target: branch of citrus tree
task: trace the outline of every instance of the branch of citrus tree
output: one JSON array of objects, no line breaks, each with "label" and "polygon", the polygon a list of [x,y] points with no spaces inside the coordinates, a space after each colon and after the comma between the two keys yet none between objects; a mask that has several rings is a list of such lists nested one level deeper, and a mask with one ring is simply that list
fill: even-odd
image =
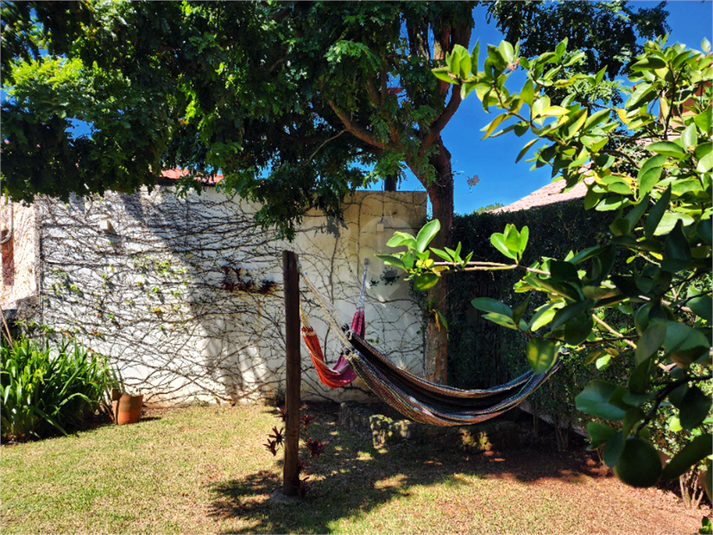
[{"label": "branch of citrus tree", "polygon": [[637,346],[620,333],[614,329],[605,322],[599,318],[594,314],[592,314],[592,318],[599,324],[612,334],[618,339],[622,341],[634,349],[636,349]]},{"label": "branch of citrus tree", "polygon": [[655,415],[660,405],[669,394],[678,388],[690,382],[696,383],[697,382],[707,381],[713,378],[713,375],[709,374],[708,375],[695,377],[684,377],[668,384],[657,392],[654,400],[654,404],[647,413],[644,419],[637,426],[637,432],[648,424]]},{"label": "branch of citrus tree", "polygon": [[516,264],[505,264],[493,262],[485,262],[481,261],[477,262],[469,262],[463,267],[459,264],[444,261],[442,262],[434,262],[433,266],[458,267],[462,267],[462,269],[445,272],[447,273],[451,273],[459,271],[473,271],[496,270],[506,270],[519,269],[527,272],[550,277],[551,273],[541,270]]},{"label": "branch of citrus tree", "polygon": [[631,165],[636,169],[640,169],[641,166],[629,155],[625,153],[615,149],[611,150],[604,151],[604,153],[621,158],[625,159]]}]

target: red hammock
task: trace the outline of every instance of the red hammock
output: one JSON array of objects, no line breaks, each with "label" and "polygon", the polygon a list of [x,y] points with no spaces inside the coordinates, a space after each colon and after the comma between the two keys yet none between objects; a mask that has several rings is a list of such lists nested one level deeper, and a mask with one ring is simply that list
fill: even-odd
[{"label": "red hammock", "polygon": [[[302,336],[320,380],[325,385],[333,389],[345,386],[352,382],[357,376],[343,354],[340,355],[335,365],[331,368],[326,364],[321,346],[318,338],[300,307],[300,312],[302,324]],[[366,276],[366,266],[365,266],[360,297],[351,325],[351,329],[363,338],[365,334],[364,299]]]}]

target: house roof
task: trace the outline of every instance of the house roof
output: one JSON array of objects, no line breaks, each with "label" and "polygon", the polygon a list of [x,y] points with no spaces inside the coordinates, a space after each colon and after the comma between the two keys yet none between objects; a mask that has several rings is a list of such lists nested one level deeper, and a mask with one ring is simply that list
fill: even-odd
[{"label": "house roof", "polygon": [[525,197],[507,206],[491,210],[490,213],[513,212],[557,203],[584,197],[587,191],[586,183],[592,182],[590,178],[584,181],[579,183],[569,191],[562,193],[567,184],[563,181],[553,182],[537,190]]},{"label": "house roof", "polygon": [[[177,180],[189,174],[190,170],[184,169],[175,168],[173,169],[162,170],[162,178],[170,180]],[[214,185],[220,182],[223,178],[223,174],[217,174],[213,175],[209,175],[204,178],[199,178],[195,179],[206,185]]]}]

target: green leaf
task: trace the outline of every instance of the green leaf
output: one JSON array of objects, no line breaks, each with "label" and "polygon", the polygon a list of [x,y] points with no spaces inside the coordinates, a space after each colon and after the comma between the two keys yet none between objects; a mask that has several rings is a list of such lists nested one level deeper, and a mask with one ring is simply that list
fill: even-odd
[{"label": "green leaf", "polygon": [[472,53],[471,54],[471,63],[472,69],[476,71],[478,70],[479,58],[479,38],[476,42],[475,46]]},{"label": "green leaf", "polygon": [[504,315],[510,318],[513,318],[513,312],[511,308],[500,301],[490,298],[476,298],[471,301],[473,307],[479,310],[490,313],[490,312]]},{"label": "green leaf", "polygon": [[528,343],[526,349],[527,360],[535,374],[543,374],[550,370],[556,360],[557,344],[555,341],[542,338],[531,338]]},{"label": "green leaf", "polygon": [[539,308],[532,319],[530,328],[533,332],[550,322],[556,313],[560,302],[553,301]]},{"label": "green leaf", "polygon": [[713,124],[712,117],[712,109],[710,105],[709,107],[695,117],[694,120],[695,124],[699,127],[702,132],[710,132]]},{"label": "green leaf", "polygon": [[579,278],[576,267],[572,263],[563,261],[553,260],[550,263],[550,271],[551,279],[557,281],[579,281]]},{"label": "green leaf", "polygon": [[650,211],[644,227],[646,239],[651,239],[654,235],[664,214],[668,208],[671,195],[671,187],[670,185],[661,197]]},{"label": "green leaf", "polygon": [[629,378],[627,385],[632,394],[645,394],[648,384],[650,365],[650,361],[646,360],[635,367]]},{"label": "green leaf", "polygon": [[648,150],[654,152],[658,154],[667,156],[672,157],[678,159],[682,159],[686,154],[684,150],[677,143],[666,141],[660,141],[649,144],[645,148]]},{"label": "green leaf", "polygon": [[505,41],[501,41],[499,45],[499,49],[503,57],[507,63],[511,63],[515,60],[513,46],[509,42]]},{"label": "green leaf", "polygon": [[497,127],[502,121],[509,116],[506,114],[501,114],[494,119],[490,124],[482,129],[486,131],[481,139],[485,139],[490,136]]},{"label": "green leaf", "polygon": [[595,77],[594,84],[595,86],[600,84],[606,72],[607,68],[607,66],[605,66],[597,73]]},{"label": "green leaf", "polygon": [[704,319],[709,323],[713,323],[713,300],[710,295],[701,295],[691,299],[687,302],[687,306],[698,316]]},{"label": "green leaf", "polygon": [[[575,399],[577,409],[591,415],[608,420],[622,420],[627,411],[630,407],[620,402],[616,402],[616,395],[619,389],[626,393],[625,389],[620,386],[600,380],[594,380],[589,382],[585,388]],[[610,403],[611,398],[615,398],[615,403]]]},{"label": "green leaf", "polygon": [[518,163],[527,152],[539,139],[540,138],[535,138],[530,141],[522,148],[517,157],[515,163]]},{"label": "green leaf", "polygon": [[414,289],[418,291],[424,291],[429,289],[436,285],[439,279],[438,275],[434,273],[423,273],[415,278],[414,283]]},{"label": "green leaf", "polygon": [[684,429],[692,430],[703,422],[711,408],[711,399],[706,395],[696,386],[691,386],[682,399],[679,416],[680,424]]},{"label": "green leaf", "polygon": [[425,252],[426,248],[438,232],[440,229],[440,223],[438,219],[434,219],[422,227],[417,236],[415,242],[415,248],[417,252],[421,253]]},{"label": "green leaf", "polygon": [[514,260],[517,260],[517,251],[511,251],[506,244],[506,238],[504,234],[500,233],[493,233],[490,240],[493,246],[504,255]]},{"label": "green leaf", "polygon": [[514,322],[511,318],[505,315],[496,313],[489,313],[484,316],[484,319],[486,319],[501,326],[511,329],[515,330],[519,330],[518,326]]},{"label": "green leaf", "polygon": [[452,75],[449,67],[440,67],[431,69],[431,71],[435,77],[439,79],[450,83],[454,83],[455,79],[455,75]]},{"label": "green leaf", "polygon": [[682,323],[671,321],[661,320],[657,320],[666,322],[666,336],[663,346],[665,350],[670,352],[671,359],[684,369],[702,355],[708,352],[709,344],[707,337],[700,331]]},{"label": "green leaf", "polygon": [[691,251],[688,241],[683,232],[683,223],[680,219],[666,238],[664,244],[664,259],[661,265],[661,269],[673,273],[683,270],[690,264],[692,258]]},{"label": "green leaf", "polygon": [[570,304],[559,310],[555,316],[552,325],[552,330],[556,329],[577,315],[584,312],[590,308],[593,303],[591,300],[586,299],[584,300]]},{"label": "green leaf", "polygon": [[573,346],[578,345],[585,341],[591,332],[595,321],[588,314],[578,314],[567,322],[565,324],[565,331],[564,338],[566,343]]},{"label": "green leaf", "polygon": [[514,323],[519,324],[523,317],[527,309],[529,303],[530,295],[528,294],[524,301],[517,306],[513,311],[512,320],[513,318]]},{"label": "green leaf", "polygon": [[612,110],[606,109],[597,112],[592,115],[588,118],[584,124],[583,129],[585,132],[590,130],[600,123],[608,118],[611,111]]},{"label": "green leaf", "polygon": [[662,58],[655,56],[648,56],[643,59],[635,63],[630,67],[632,71],[653,70],[665,68],[667,64]]},{"label": "green leaf", "polygon": [[641,408],[637,406],[632,408],[627,411],[622,423],[623,425],[623,435],[628,436],[630,432],[637,423],[645,418],[645,413]]},{"label": "green leaf", "polygon": [[697,146],[698,140],[698,135],[696,126],[693,122],[685,129],[681,137],[681,141],[683,144],[684,149]]},{"label": "green leaf", "polygon": [[637,366],[644,362],[657,352],[664,342],[666,335],[666,324],[662,322],[654,322],[656,323],[650,324],[639,340],[635,354],[635,361]]},{"label": "green leaf", "polygon": [[520,96],[525,103],[529,106],[532,106],[535,94],[534,87],[532,82],[529,78],[525,83],[520,93]]},{"label": "green leaf", "polygon": [[672,480],[677,478],[683,474],[690,468],[711,454],[711,445],[713,438],[712,434],[706,433],[696,437],[675,455],[669,462],[663,470],[662,477],[665,479]]},{"label": "green leaf", "polygon": [[659,154],[652,157],[645,161],[638,173],[637,178],[639,186],[639,195],[642,197],[651,191],[658,181],[662,171],[662,166],[667,162],[667,157]]},{"label": "green leaf", "polygon": [[386,265],[390,265],[401,268],[401,269],[406,270],[406,267],[401,259],[401,258],[392,255],[380,254],[376,254],[375,257],[383,261]]},{"label": "green leaf", "polygon": [[[451,255],[445,251],[435,248],[429,248],[431,252],[432,252],[442,259],[447,262],[455,262],[455,260],[452,255]],[[375,255],[378,256],[380,255]]]},{"label": "green leaf", "polygon": [[709,152],[700,159],[698,164],[695,170],[701,173],[706,173],[710,172],[713,168],[713,152]]},{"label": "green leaf", "polygon": [[706,244],[711,245],[713,240],[713,219],[710,215],[706,218],[699,221],[696,226],[696,232],[700,239]]},{"label": "green leaf", "polygon": [[624,449],[625,442],[623,432],[620,431],[615,434],[613,438],[606,443],[602,453],[602,458],[607,466],[610,468],[614,468],[618,461]]},{"label": "green leaf", "polygon": [[436,311],[437,313],[437,320],[441,322],[443,325],[447,333],[449,330],[448,323],[445,317],[440,311]]},{"label": "green leaf", "polygon": [[589,422],[587,425],[587,429],[591,442],[587,449],[592,450],[596,449],[610,440],[617,434],[618,431],[605,424],[594,422]]},{"label": "green leaf", "polygon": [[584,124],[586,120],[587,116],[587,108],[582,108],[571,115],[567,122],[564,126],[564,130],[565,138],[568,139],[572,137]]},{"label": "green leaf", "polygon": [[415,248],[416,244],[416,239],[410,234],[399,231],[395,231],[393,235],[386,244],[389,247],[394,247],[405,246],[409,248]]},{"label": "green leaf", "polygon": [[671,392],[668,397],[669,402],[675,407],[679,409],[682,407],[683,400],[689,388],[689,384],[683,384]]}]

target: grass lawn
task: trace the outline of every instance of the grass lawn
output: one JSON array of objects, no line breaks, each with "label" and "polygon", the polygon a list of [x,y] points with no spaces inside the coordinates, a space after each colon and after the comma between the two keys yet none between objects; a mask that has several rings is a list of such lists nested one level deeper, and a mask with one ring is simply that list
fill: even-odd
[{"label": "grass lawn", "polygon": [[454,447],[436,448],[428,444],[411,444],[376,451],[368,438],[339,427],[336,407],[311,407],[317,419],[310,429],[313,438],[328,442],[325,454],[310,465],[312,492],[298,504],[278,504],[269,500],[269,494],[281,485],[281,450],[275,458],[262,446],[273,425],[282,426],[271,408],[256,405],[232,407],[218,406],[148,411],[137,425],[119,426],[106,425],[74,435],[0,448],[0,532],[7,533],[511,533],[639,533],[653,534],[696,533],[705,510],[687,511],[669,492],[627,489],[582,452],[560,452],[532,444],[528,449],[466,454]]}]

